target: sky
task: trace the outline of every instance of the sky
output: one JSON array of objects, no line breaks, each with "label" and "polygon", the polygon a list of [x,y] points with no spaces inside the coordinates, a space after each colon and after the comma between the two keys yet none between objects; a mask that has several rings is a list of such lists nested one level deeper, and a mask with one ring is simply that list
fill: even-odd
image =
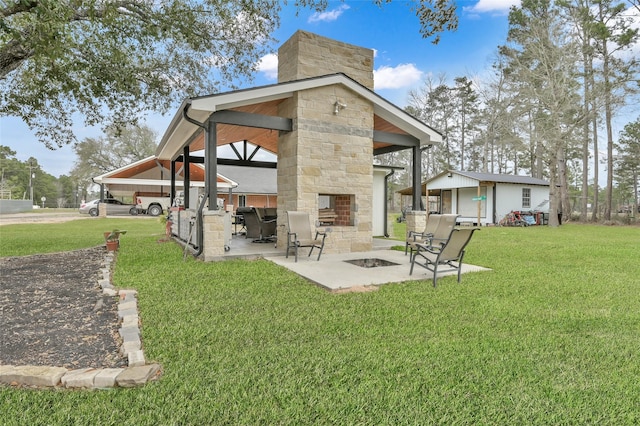
[{"label": "sky", "polygon": [[[273,35],[278,41],[273,47],[273,53],[264,57],[260,62],[259,71],[251,84],[247,83],[246,88],[276,83],[277,59],[277,48],[299,29],[374,50],[374,80],[375,92],[400,107],[406,106],[409,90],[421,88],[426,78],[446,75],[449,81],[458,76],[479,77],[490,68],[498,46],[505,43],[508,27],[507,15],[510,6],[519,4],[519,0],[458,0],[459,27],[457,31],[443,33],[439,44],[433,45],[431,39],[423,39],[419,33],[419,21],[405,1],[398,1],[378,7],[370,0],[347,0],[343,2],[330,0],[326,12],[317,13],[305,8],[297,14],[292,6],[286,6],[281,15],[281,26]],[[34,133],[16,117],[0,117],[0,145],[8,146],[17,153],[17,158],[23,162],[32,156],[36,158],[44,171],[57,177],[70,172],[76,159],[71,145],[52,151],[36,140]],[[172,111],[169,116],[149,115],[147,122],[161,137],[176,111]],[[79,116],[74,126],[77,139],[103,136],[99,128],[86,128]]]}]

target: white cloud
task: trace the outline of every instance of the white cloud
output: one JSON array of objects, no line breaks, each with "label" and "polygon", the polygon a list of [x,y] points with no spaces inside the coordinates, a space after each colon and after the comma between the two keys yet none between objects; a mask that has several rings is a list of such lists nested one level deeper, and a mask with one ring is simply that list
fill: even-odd
[{"label": "white cloud", "polygon": [[264,56],[259,60],[257,68],[260,72],[264,73],[267,78],[273,80],[277,79],[278,73],[278,56],[272,53]]},{"label": "white cloud", "polygon": [[329,22],[337,20],[342,14],[342,13],[350,8],[347,4],[342,4],[337,8],[323,12],[316,12],[309,17],[308,20],[309,23],[322,22]]},{"label": "white cloud", "polygon": [[383,66],[374,71],[374,85],[376,90],[385,89],[396,89],[406,87],[408,87],[421,80],[423,73],[413,64],[401,64],[395,67]]},{"label": "white cloud", "polygon": [[463,7],[463,11],[469,13],[492,13],[490,12],[507,13],[511,6],[520,6],[520,0],[480,0],[473,6],[467,6]]}]

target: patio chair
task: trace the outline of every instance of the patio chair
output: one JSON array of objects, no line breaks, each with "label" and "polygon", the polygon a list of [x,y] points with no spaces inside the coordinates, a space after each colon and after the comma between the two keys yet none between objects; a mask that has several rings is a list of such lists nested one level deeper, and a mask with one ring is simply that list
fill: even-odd
[{"label": "patio chair", "polygon": [[245,238],[260,238],[260,226],[257,214],[253,207],[237,207],[236,213],[242,215],[246,231]]},{"label": "patio chair", "polygon": [[[442,214],[439,219],[435,231],[430,235],[426,235],[421,244],[425,244],[433,249],[439,249],[441,245],[445,243],[449,237],[456,224],[457,218],[460,216],[457,214]],[[415,251],[415,243],[409,243],[410,255],[410,261],[414,251]]]},{"label": "patio chair", "polygon": [[438,268],[441,265],[448,265],[450,269],[440,270],[440,272],[444,272],[457,270],[457,279],[459,284],[461,277],[461,272],[465,248],[472,236],[476,228],[453,228],[449,236],[440,248],[435,248],[426,244],[418,243],[415,244],[415,251],[412,256],[410,274],[411,275],[416,264],[425,268],[433,273],[433,286],[436,287]]},{"label": "patio chair", "polygon": [[266,209],[262,208],[254,208],[256,214],[259,227],[259,237],[251,242],[258,243],[263,243],[274,242],[276,238],[277,217],[266,217]]},{"label": "patio chair", "polygon": [[287,211],[288,228],[287,239],[287,245],[286,258],[288,258],[290,250],[294,250],[296,263],[298,259],[298,248],[303,247],[311,247],[308,256],[310,256],[314,248],[319,248],[318,259],[319,262],[323,249],[326,236],[326,232],[315,231],[315,237],[312,237],[312,231],[310,221],[309,213],[305,212],[291,211]]},{"label": "patio chair", "polygon": [[407,234],[405,249],[405,255],[407,254],[408,250],[413,243],[423,243],[427,238],[432,237],[434,233],[438,226],[441,216],[440,214],[432,214],[428,216],[425,228],[422,232],[416,231],[409,231]]},{"label": "patio chair", "polygon": [[451,234],[452,229],[456,226],[457,219],[461,216],[457,214],[443,214],[440,218],[438,225],[432,236],[428,237],[426,243],[427,244],[432,247],[436,247],[446,242]]}]

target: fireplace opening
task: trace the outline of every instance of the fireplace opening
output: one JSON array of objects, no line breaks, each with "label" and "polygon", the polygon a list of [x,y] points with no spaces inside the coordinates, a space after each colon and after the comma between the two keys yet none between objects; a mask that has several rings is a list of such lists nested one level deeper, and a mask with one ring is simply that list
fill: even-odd
[{"label": "fireplace opening", "polygon": [[355,195],[351,194],[319,194],[318,199],[318,220],[321,226],[354,226]]}]

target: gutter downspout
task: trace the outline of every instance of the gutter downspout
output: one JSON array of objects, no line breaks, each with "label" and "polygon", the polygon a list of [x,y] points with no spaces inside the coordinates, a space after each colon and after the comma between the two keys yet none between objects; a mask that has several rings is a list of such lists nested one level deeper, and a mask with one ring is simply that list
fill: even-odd
[{"label": "gutter downspout", "polygon": [[[208,189],[205,193],[205,197],[201,201],[200,205],[197,212],[196,218],[198,231],[197,240],[197,249],[192,254],[196,257],[200,256],[204,250],[203,243],[203,222],[202,215],[204,207],[208,198]],[[207,126],[203,123],[197,121],[188,116],[188,111],[190,107],[191,103],[187,103],[183,109],[183,118],[190,123],[202,128],[207,133]],[[184,188],[185,192],[189,190],[189,188]],[[189,242],[187,242],[188,247]]]},{"label": "gutter downspout", "polygon": [[395,173],[395,169],[391,169],[391,172],[385,175],[384,196],[384,216],[383,220],[384,226],[384,236],[389,239],[388,226],[388,179]]},{"label": "gutter downspout", "polygon": [[[422,197],[420,197],[420,206],[426,210],[426,214],[428,217],[429,213],[429,197],[428,188],[426,188],[426,182],[425,184],[425,190],[426,206],[425,208],[422,204]],[[420,148],[421,154],[426,151],[431,150],[429,149],[433,148],[433,144],[429,144]],[[422,181],[419,189],[422,190]]]}]

